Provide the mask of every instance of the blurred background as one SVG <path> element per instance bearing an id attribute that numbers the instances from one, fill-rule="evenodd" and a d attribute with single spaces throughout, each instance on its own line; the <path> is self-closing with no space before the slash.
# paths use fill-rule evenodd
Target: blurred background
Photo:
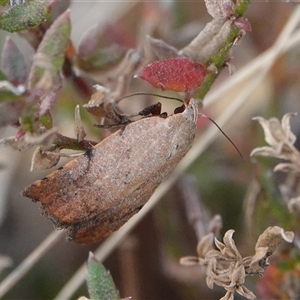
<path id="1" fill-rule="evenodd" d="M 287 112 L 298 112 L 300 105 L 300 49 L 298 45 L 278 58 L 268 74 L 253 91 L 245 104 L 223 129 L 241 151 L 246 161 L 242 160 L 229 142 L 220 133 L 218 138 L 193 164 L 177 183 L 109 256 L 104 262 L 105 267 L 110 271 L 121 296 L 144 300 L 165 299 L 175 300 L 192 299 L 218 299 L 225 294 L 224 290 L 217 287 L 211 290 L 206 286 L 204 274 L 199 267 L 184 267 L 179 264 L 180 257 L 191 255 L 196 256 L 197 238 L 188 214 L 189 196 L 198 199 L 203 215 L 203 226 L 215 214 L 221 215 L 223 222 L 220 239 L 229 228 L 236 231 L 234 238 L 240 251 L 244 256 L 253 255 L 256 238 L 267 226 L 276 225 L 295 230 L 296 218 L 291 219 L 278 191 L 274 188 L 281 178 L 275 178 L 271 171 L 275 163 L 273 159 L 266 159 L 259 165 L 250 161 L 249 155 L 253 148 L 265 145 L 262 128 L 250 119 L 258 115 L 268 118 L 274 116 L 280 119 Z M 126 47 L 136 47 L 144 42 L 146 34 L 163 40 L 179 49 L 191 41 L 211 19 L 203 1 L 110 1 L 73 1 L 71 5 L 72 41 L 77 48 L 85 33 L 91 26 L 97 26 L 101 35 L 100 41 L 103 48 L 115 43 Z M 43 177 L 51 171 L 29 172 L 33 149 L 22 154 L 7 148 L 0 148 L 0 266 L 5 267 L 0 275 L 2 280 L 11 271 L 54 230 L 51 221 L 44 217 L 38 205 L 21 196 L 20 192 L 33 181 Z M 94 251 L 99 245 L 85 246 L 65 241 L 62 237 L 41 259 L 26 276 L 5 295 L 4 299 L 52 299 L 74 273 L 87 259 L 89 251 Z M 272 46 L 296 7 L 294 1 L 253 1 L 246 15 L 252 26 L 252 31 L 247 33 L 233 50 L 231 63 L 239 70 Z M 73 137 L 74 107 L 89 101 L 66 82 L 55 107 L 53 115 L 60 132 Z M 247 278 L 246 286 L 262 299 L 283 299 L 283 292 L 271 295 L 288 273 L 278 268 L 262 280 L 257 277 Z M 204 113 L 214 119 L 225 111 L 234 96 L 242 91 L 246 82 L 240 82 L 214 104 L 206 109 L 204 100 Z M 12 39 L 20 46 L 30 66 L 34 51 L 16 34 L 11 34 Z M 267 181 L 266 185 L 274 192 L 270 198 L 265 185 L 258 194 L 253 191 L 254 181 L 260 178 Z M 212 92 L 222 86 L 230 76 L 226 68 L 212 87 Z M 293 288 L 299 292 L 299 270 L 293 265 L 289 270 L 295 281 Z M 153 91 L 146 82 L 134 82 L 132 91 Z M 299 133 L 300 116 L 292 118 L 292 129 L 295 134 Z M 14 128 L 0 128 L 0 138 L 15 134 Z M 139 108 L 136 100 L 129 100 L 124 104 L 135 113 Z M 102 136 L 91 127 L 87 138 L 97 140 Z M 289 260 L 291 254 L 289 248 L 280 251 L 282 260 Z M 88 294 L 83 284 L 71 299 Z M 84 123 L 92 124 L 97 121 L 82 111 Z M 209 124 L 205 121 L 199 121 L 199 136 Z M 97 82 L 98 74 L 90 71 L 91 83 Z M 0 38 L 3 42 L 7 33 L 0 31 Z M 163 100 L 164 110 L 168 110 L 168 100 Z M 68 160 L 62 159 L 61 165 Z"/>

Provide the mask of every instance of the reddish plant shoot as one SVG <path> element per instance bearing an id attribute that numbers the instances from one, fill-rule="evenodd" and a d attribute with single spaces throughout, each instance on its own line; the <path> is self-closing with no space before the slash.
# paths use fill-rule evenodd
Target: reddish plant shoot
<path id="1" fill-rule="evenodd" d="M 243 17 L 239 17 L 234 20 L 234 25 L 238 28 L 245 31 L 246 32 L 251 32 L 252 30 L 251 24 L 250 23 L 247 18 Z"/>
<path id="2" fill-rule="evenodd" d="M 149 82 L 153 87 L 160 88 L 163 90 L 170 90 L 178 92 L 189 92 L 195 89 L 201 85 L 208 71 L 205 65 L 199 62 L 196 62 L 186 57 L 178 57 L 169 59 L 157 61 L 149 64 L 137 75 L 134 77 L 140 78 Z"/>

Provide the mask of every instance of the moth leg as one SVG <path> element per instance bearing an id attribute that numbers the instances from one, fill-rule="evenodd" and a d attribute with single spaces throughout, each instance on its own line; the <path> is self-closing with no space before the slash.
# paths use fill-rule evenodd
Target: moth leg
<path id="1" fill-rule="evenodd" d="M 146 117 L 153 116 L 160 116 L 165 118 L 166 117 L 167 117 L 164 112 L 162 115 L 161 110 L 161 104 L 159 101 L 158 103 L 151 105 L 147 107 L 140 111 L 140 112 L 128 115 L 121 115 L 120 113 L 119 117 L 123 117 L 123 120 L 119 122 L 114 124 L 100 125 L 95 124 L 94 126 L 98 127 L 99 128 L 113 128 L 123 126 L 133 122 L 131 119 L 132 118 L 140 116 Z"/>

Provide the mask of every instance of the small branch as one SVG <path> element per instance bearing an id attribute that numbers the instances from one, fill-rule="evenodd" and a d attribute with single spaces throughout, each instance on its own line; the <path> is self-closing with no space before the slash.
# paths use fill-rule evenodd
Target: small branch
<path id="1" fill-rule="evenodd" d="M 238 36 L 240 31 L 238 28 L 234 27 L 231 31 L 229 36 L 228 36 L 227 40 L 222 48 L 218 53 L 209 60 L 209 64 L 213 64 L 216 68 L 216 72 L 209 73 L 206 77 L 200 88 L 198 89 L 197 93 L 196 98 L 203 99 L 207 93 L 210 89 L 212 85 L 223 69 L 225 65 L 225 63 L 228 57 L 229 53 L 234 41 Z"/>
<path id="2" fill-rule="evenodd" d="M 230 51 L 233 45 L 235 40 L 239 38 L 240 33 L 240 29 L 233 25 L 232 26 L 231 30 L 226 40 L 220 50 L 213 56 L 208 60 L 207 64 L 213 64 L 216 68 L 216 72 L 213 72 L 207 75 L 203 83 L 199 89 L 198 89 L 196 97 L 203 100 L 205 96 L 210 89 L 212 85 L 224 67 L 229 55 L 229 51 Z M 252 0 L 243 0 L 237 7 L 235 11 L 235 15 L 240 17 L 244 15 L 250 4 Z"/>

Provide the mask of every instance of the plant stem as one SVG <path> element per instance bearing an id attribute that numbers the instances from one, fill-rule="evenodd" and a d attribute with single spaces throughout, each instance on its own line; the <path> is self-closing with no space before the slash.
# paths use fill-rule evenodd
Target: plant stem
<path id="1" fill-rule="evenodd" d="M 224 67 L 227 60 L 229 56 L 229 52 L 234 44 L 234 41 L 239 38 L 240 32 L 241 30 L 233 24 L 230 32 L 226 40 L 220 50 L 214 55 L 209 59 L 208 64 L 213 64 L 216 68 L 216 72 L 212 72 L 207 75 L 204 81 L 201 86 L 197 91 L 196 98 L 200 99 L 204 99 L 205 96 L 218 76 L 221 72 Z M 235 15 L 239 17 L 244 15 L 252 0 L 244 0 L 235 8 Z"/>

